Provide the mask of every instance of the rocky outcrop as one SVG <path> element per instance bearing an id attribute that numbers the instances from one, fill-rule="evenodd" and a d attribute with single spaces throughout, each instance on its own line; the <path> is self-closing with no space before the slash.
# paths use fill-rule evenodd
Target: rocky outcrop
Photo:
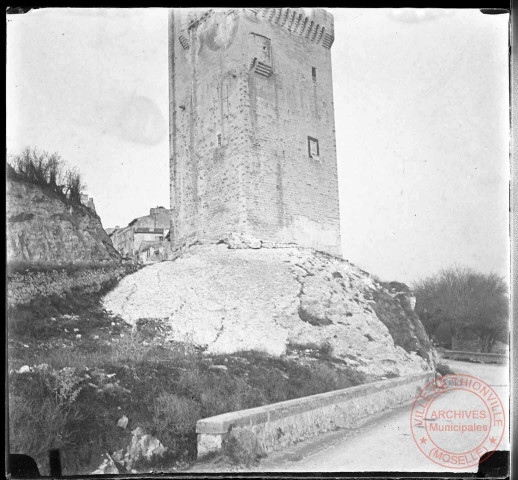
<path id="1" fill-rule="evenodd" d="M 119 450 L 113 454 L 112 458 L 118 463 L 123 466 L 129 471 L 143 460 L 151 461 L 155 457 L 162 457 L 167 450 L 158 439 L 151 435 L 146 433 L 142 427 L 137 427 L 132 432 L 132 437 L 130 443 L 126 448 Z"/>
<path id="2" fill-rule="evenodd" d="M 416 315 L 402 296 L 377 282 L 368 274 L 344 260 L 311 250 L 293 247 L 264 249 L 264 245 L 242 245 L 233 240 L 217 245 L 201 245 L 192 248 L 174 261 L 149 266 L 123 279 L 118 286 L 104 298 L 104 306 L 133 325 L 141 318 L 165 319 L 170 325 L 172 338 L 201 346 L 211 353 L 231 353 L 241 350 L 262 350 L 274 355 L 285 355 L 288 346 L 317 345 L 357 370 L 374 376 L 405 375 L 434 368 L 433 350 Z"/>
<path id="3" fill-rule="evenodd" d="M 402 347 L 407 351 L 413 351 L 423 358 L 428 360 L 432 354 L 432 360 L 436 363 L 436 354 L 426 333 L 424 327 L 414 309 L 417 300 L 407 285 L 401 283 L 395 282 L 386 283 L 382 282 L 377 290 L 373 294 L 374 303 L 373 308 L 380 320 L 385 324 L 394 340 L 395 344 Z M 402 322 L 403 317 L 406 321 Z"/>
<path id="4" fill-rule="evenodd" d="M 120 256 L 113 247 L 109 238 L 103 228 L 99 216 L 92 210 L 84 205 L 67 203 L 55 194 L 36 185 L 19 180 L 8 178 L 7 183 L 7 254 L 8 262 L 21 262 L 58 264 L 108 262 L 120 262 Z"/>
<path id="5" fill-rule="evenodd" d="M 132 436 L 130 442 L 126 447 L 115 452 L 111 455 L 106 453 L 103 461 L 99 467 L 90 474 L 95 475 L 118 474 L 125 470 L 132 473 L 138 473 L 134 468 L 144 461 L 150 462 L 155 459 L 162 457 L 167 450 L 158 439 L 149 434 L 146 434 L 143 428 L 139 426 L 131 432 Z"/>

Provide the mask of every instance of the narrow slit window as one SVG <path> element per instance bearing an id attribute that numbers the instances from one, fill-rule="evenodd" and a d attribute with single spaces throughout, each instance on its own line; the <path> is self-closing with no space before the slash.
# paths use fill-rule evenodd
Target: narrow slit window
<path id="1" fill-rule="evenodd" d="M 317 77 L 317 72 L 316 67 L 312 67 L 312 77 L 313 81 L 316 81 Z"/>
<path id="2" fill-rule="evenodd" d="M 217 142 L 219 147 L 222 146 L 222 138 L 221 134 L 218 134 L 217 137 Z"/>
<path id="3" fill-rule="evenodd" d="M 308 154 L 310 158 L 315 159 L 319 159 L 319 144 L 318 139 L 308 136 Z"/>

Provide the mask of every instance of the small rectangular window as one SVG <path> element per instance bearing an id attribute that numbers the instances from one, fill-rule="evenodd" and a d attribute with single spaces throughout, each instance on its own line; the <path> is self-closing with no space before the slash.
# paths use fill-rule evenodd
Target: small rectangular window
<path id="1" fill-rule="evenodd" d="M 271 64 L 271 40 L 268 38 L 262 35 L 254 33 L 251 33 L 253 54 L 257 59 L 259 61 L 269 65 Z"/>
<path id="2" fill-rule="evenodd" d="M 308 156 L 311 158 L 315 159 L 319 159 L 319 144 L 318 140 L 312 137 L 308 136 Z"/>
<path id="3" fill-rule="evenodd" d="M 312 67 L 312 78 L 315 82 L 316 80 L 317 75 L 316 71 L 316 68 L 314 67 Z"/>
<path id="4" fill-rule="evenodd" d="M 218 134 L 217 137 L 218 146 L 222 146 L 222 139 L 221 134 Z"/>
<path id="5" fill-rule="evenodd" d="M 261 76 L 268 77 L 272 74 L 273 69 L 271 45 L 271 40 L 268 38 L 256 33 L 250 33 L 250 40 L 249 48 L 250 56 L 250 69 Z"/>

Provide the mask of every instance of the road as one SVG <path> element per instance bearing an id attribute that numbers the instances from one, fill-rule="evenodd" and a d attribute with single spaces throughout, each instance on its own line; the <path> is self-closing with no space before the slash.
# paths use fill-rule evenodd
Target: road
<path id="1" fill-rule="evenodd" d="M 411 405 L 387 413 L 365 424 L 360 428 L 329 433 L 284 451 L 272 454 L 261 462 L 258 470 L 274 472 L 320 472 L 324 471 L 337 472 L 387 471 L 402 472 L 453 472 L 448 468 L 435 464 L 418 449 L 411 433 L 410 424 Z M 508 366 L 487 365 L 448 360 L 448 363 L 454 372 L 467 374 L 477 377 L 491 385 L 502 401 L 506 415 L 506 422 L 508 426 L 509 398 Z M 471 394 L 452 392 L 439 399 L 450 407 L 466 407 L 467 396 Z M 505 435 L 498 450 L 509 449 L 509 435 Z M 460 470 L 462 472 L 477 472 L 477 466 Z M 458 446 L 458 436 L 456 442 L 447 446 L 453 450 Z"/>

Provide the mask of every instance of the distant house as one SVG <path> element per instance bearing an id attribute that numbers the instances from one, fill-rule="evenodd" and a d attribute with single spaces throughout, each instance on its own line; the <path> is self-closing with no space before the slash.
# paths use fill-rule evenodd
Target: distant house
<path id="1" fill-rule="evenodd" d="M 144 264 L 156 262 L 164 260 L 167 258 L 166 245 L 166 240 L 162 241 L 142 241 L 139 248 L 138 253 L 138 258 L 139 262 Z"/>
<path id="2" fill-rule="evenodd" d="M 113 229 L 109 234 L 113 245 L 120 254 L 125 258 L 129 258 L 144 263 L 148 263 L 165 259 L 166 253 L 166 237 L 169 232 L 171 210 L 162 207 L 150 208 L 150 214 L 146 216 L 136 218 L 129 223 L 126 227 Z"/>

